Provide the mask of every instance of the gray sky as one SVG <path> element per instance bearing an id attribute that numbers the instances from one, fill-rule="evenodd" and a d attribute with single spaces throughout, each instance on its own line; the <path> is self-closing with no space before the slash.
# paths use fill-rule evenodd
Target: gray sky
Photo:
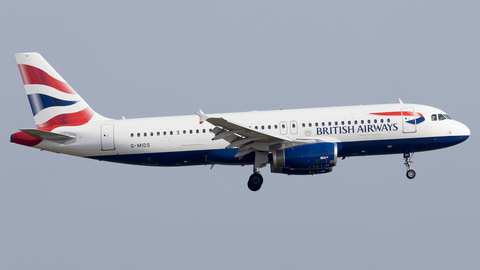
<path id="1" fill-rule="evenodd" d="M 479 149 L 477 113 L 471 111 L 478 106 L 480 78 L 480 4 L 476 1 L 400 1 L 394 4 L 383 1 L 243 1 L 234 3 L 221 1 L 6 1 L 0 4 L 0 54 L 2 122 L 0 200 L 0 269 L 320 269 L 478 269 L 480 248 L 479 180 L 476 169 Z M 407 180 L 401 155 L 351 158 L 339 162 L 331 174 L 312 176 L 291 176 L 271 174 L 268 167 L 262 170 L 266 182 L 258 193 L 250 192 L 246 186 L 252 167 L 205 166 L 177 168 L 155 168 L 108 163 L 45 152 L 9 143 L 9 136 L 19 129 L 35 126 L 13 53 L 38 51 L 98 113 L 111 118 L 126 118 L 192 114 L 200 108 L 207 113 L 385 103 L 394 103 L 399 100 L 438 107 L 469 127 L 473 135 L 465 143 L 448 149 L 415 154 L 413 167 L 418 172 L 415 180 Z"/>

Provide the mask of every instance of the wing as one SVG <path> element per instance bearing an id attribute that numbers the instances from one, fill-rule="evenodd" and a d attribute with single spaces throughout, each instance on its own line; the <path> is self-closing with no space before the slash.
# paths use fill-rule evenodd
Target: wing
<path id="1" fill-rule="evenodd" d="M 200 123 L 206 121 L 217 127 L 212 130 L 215 136 L 212 140 L 216 140 L 223 139 L 230 143 L 226 149 L 238 147 L 238 152 L 235 156 L 236 158 L 240 158 L 252 152 L 269 152 L 271 146 L 288 142 L 292 142 L 292 139 L 286 137 L 268 134 L 252 128 L 228 120 L 221 117 L 210 117 L 201 111 L 195 113 L 200 116 Z"/>

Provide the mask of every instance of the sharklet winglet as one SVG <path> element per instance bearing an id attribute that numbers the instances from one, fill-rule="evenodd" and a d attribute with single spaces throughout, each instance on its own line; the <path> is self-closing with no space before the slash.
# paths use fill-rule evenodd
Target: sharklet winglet
<path id="1" fill-rule="evenodd" d="M 208 116 L 204 114 L 204 113 L 200 108 L 199 112 L 196 112 L 196 113 L 199 117 L 200 119 L 199 120 L 200 124 L 202 124 L 209 118 Z"/>

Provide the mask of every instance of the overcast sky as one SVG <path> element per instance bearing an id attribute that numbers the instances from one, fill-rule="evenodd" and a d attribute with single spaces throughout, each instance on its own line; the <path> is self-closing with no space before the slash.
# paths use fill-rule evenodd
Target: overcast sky
<path id="1" fill-rule="evenodd" d="M 0 269 L 480 269 L 480 186 L 478 178 L 479 120 L 473 109 L 478 108 L 480 79 L 480 4 L 475 1 L 264 1 L 25 1 L 3 1 L 0 5 L 1 136 L 0 225 Z M 9 143 L 10 134 L 35 125 L 13 53 L 38 51 L 98 113 L 110 118 L 191 115 L 199 109 L 209 113 L 367 104 L 406 102 L 423 104 L 440 108 L 470 128 L 472 135 L 466 142 L 451 148 L 415 154 L 413 160 L 417 176 L 413 181 L 406 178 L 402 155 L 350 158 L 338 162 L 332 173 L 313 176 L 289 176 L 269 173 L 269 167 L 261 169 L 265 180 L 260 192 L 252 192 L 245 186 L 253 167 L 204 166 L 176 168 L 156 168 L 115 164 L 56 154 Z"/>

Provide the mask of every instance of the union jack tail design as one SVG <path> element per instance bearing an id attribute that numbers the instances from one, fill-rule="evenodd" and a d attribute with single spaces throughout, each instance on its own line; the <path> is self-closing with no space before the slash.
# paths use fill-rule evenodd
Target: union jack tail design
<path id="1" fill-rule="evenodd" d="M 17 53 L 15 56 L 21 75 L 37 128 L 43 130 L 50 131 L 60 126 L 77 126 L 85 124 L 93 120 L 101 120 L 106 119 L 95 112 L 75 91 L 53 68 L 39 53 Z"/>

